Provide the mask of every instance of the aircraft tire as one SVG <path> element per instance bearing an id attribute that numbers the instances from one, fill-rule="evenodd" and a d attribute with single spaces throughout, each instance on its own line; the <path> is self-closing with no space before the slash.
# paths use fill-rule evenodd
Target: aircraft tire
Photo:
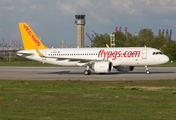
<path id="1" fill-rule="evenodd" d="M 148 70 L 147 69 L 146 74 L 150 74 L 150 71 Z"/>
<path id="2" fill-rule="evenodd" d="M 89 71 L 87 70 L 85 70 L 84 73 L 85 75 L 89 75 Z"/>
<path id="3" fill-rule="evenodd" d="M 91 70 L 88 70 L 89 76 L 91 74 Z"/>

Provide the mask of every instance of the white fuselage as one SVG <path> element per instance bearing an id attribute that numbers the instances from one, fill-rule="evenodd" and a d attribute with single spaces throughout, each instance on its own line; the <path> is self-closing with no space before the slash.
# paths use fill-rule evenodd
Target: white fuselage
<path id="1" fill-rule="evenodd" d="M 39 51 L 46 57 L 41 57 L 37 54 L 36 50 L 30 50 L 18 51 L 17 55 L 26 57 L 26 58 L 42 62 L 56 65 L 71 66 L 86 66 L 86 62 L 82 62 L 85 61 L 104 61 L 111 61 L 114 67 L 115 66 L 130 66 L 149 65 L 156 65 L 165 63 L 169 61 L 169 58 L 158 50 L 154 48 L 144 47 L 119 47 L 115 48 L 63 48 L 43 49 L 39 49 Z M 25 55 L 25 53 L 31 53 L 31 55 Z"/>

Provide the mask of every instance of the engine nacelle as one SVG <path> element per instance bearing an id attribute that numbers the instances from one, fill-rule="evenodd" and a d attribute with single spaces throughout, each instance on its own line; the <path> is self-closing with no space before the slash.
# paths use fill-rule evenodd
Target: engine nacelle
<path id="1" fill-rule="evenodd" d="M 113 67 L 112 63 L 108 61 L 103 61 L 101 62 L 95 62 L 93 66 L 94 71 L 97 73 L 107 73 L 111 71 L 112 71 Z"/>
<path id="2" fill-rule="evenodd" d="M 115 68 L 119 71 L 127 71 L 125 72 L 129 71 L 133 71 L 134 70 L 134 66 L 115 66 L 117 67 L 113 67 Z"/>

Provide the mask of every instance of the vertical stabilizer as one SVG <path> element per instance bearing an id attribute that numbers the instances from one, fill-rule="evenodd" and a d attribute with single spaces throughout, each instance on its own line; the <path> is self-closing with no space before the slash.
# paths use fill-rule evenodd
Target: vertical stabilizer
<path id="1" fill-rule="evenodd" d="M 28 23 L 19 23 L 19 27 L 21 32 L 21 36 L 23 41 L 24 49 L 27 50 L 35 49 L 36 46 L 37 48 L 38 49 L 47 49 L 49 48 L 45 47 L 35 34 L 32 30 L 33 29 L 29 29 L 31 28 L 26 24 Z"/>

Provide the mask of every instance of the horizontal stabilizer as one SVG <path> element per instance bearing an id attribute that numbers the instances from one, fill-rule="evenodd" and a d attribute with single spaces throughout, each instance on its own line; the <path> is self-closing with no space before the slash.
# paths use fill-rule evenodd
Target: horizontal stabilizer
<path id="1" fill-rule="evenodd" d="M 35 54 L 29 51 L 24 51 L 26 50 L 22 51 L 18 51 L 17 54 L 19 56 L 28 56 L 33 55 Z"/>

